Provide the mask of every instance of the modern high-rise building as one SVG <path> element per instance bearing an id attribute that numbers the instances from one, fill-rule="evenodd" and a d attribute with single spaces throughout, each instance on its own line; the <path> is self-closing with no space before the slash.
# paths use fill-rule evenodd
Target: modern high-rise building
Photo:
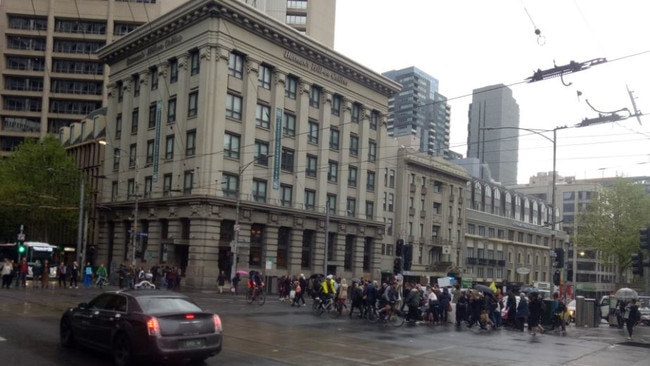
<path id="1" fill-rule="evenodd" d="M 58 133 L 60 128 L 81 120 L 93 111 L 105 105 L 107 100 L 106 88 L 109 72 L 107 67 L 97 59 L 96 50 L 119 39 L 139 26 L 155 19 L 189 0 L 37 0 L 33 1 L 3 0 L 0 4 L 0 29 L 4 35 L 0 47 L 0 69 L 3 76 L 0 81 L 0 154 L 6 154 L 27 138 L 40 138 L 49 133 Z M 240 0 L 249 4 L 331 48 L 334 40 L 335 0 L 256 0 Z"/>
<path id="2" fill-rule="evenodd" d="M 498 84 L 476 89 L 473 92 L 472 102 L 469 107 L 468 140 L 467 158 L 479 158 L 481 163 L 488 164 L 494 180 L 506 185 L 512 185 L 517 183 L 519 107 L 512 94 L 512 90 L 503 84 Z"/>
<path id="3" fill-rule="evenodd" d="M 336 4 L 336 0 L 239 0 L 265 13 L 275 19 L 292 27 L 301 33 L 310 37 L 322 43 L 330 48 L 334 48 Z"/>
<path id="4" fill-rule="evenodd" d="M 0 47 L 0 68 L 3 77 L 0 81 L 0 94 L 2 101 L 0 105 L 0 151 L 5 154 L 9 152 L 26 138 L 40 138 L 49 133 L 58 133 L 59 129 L 79 120 L 105 104 L 106 98 L 105 85 L 108 79 L 108 69 L 96 58 L 95 51 L 121 37 L 144 23 L 156 18 L 186 1 L 182 0 L 157 1 L 153 0 L 124 1 L 68 0 L 46 0 L 26 2 L 19 0 L 3 0 L 0 4 L 0 28 L 4 35 Z"/>
<path id="5" fill-rule="evenodd" d="M 402 84 L 402 91 L 389 101 L 388 133 L 395 137 L 404 145 L 413 136 L 417 137 L 417 146 L 408 146 L 429 155 L 448 157 L 450 128 L 450 107 L 447 103 L 447 98 L 438 93 L 439 81 L 416 67 L 409 67 L 404 69 L 385 72 L 383 75 Z"/>

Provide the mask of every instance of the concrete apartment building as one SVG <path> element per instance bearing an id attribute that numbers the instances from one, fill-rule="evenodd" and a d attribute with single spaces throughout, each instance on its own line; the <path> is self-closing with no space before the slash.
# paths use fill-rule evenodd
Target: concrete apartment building
<path id="1" fill-rule="evenodd" d="M 469 119 L 468 128 L 468 142 L 467 158 L 477 158 L 483 164 L 488 164 L 494 180 L 507 186 L 517 183 L 518 144 L 519 107 L 512 95 L 512 90 L 503 84 L 499 84 L 479 88 L 474 90 L 468 114 Z M 478 177 L 485 180 L 485 177 Z"/>
<path id="2" fill-rule="evenodd" d="M 438 92 L 439 81 L 416 67 L 409 67 L 403 69 L 384 72 L 383 75 L 401 84 L 403 89 L 389 101 L 388 131 L 390 135 L 396 137 L 401 144 L 432 156 L 442 156 L 446 158 L 450 158 L 449 144 L 451 107 L 447 102 L 445 97 Z"/>
<path id="3" fill-rule="evenodd" d="M 27 138 L 40 138 L 49 133 L 57 134 L 60 128 L 81 120 L 91 112 L 106 105 L 107 101 L 106 88 L 109 73 L 108 69 L 97 57 L 95 53 L 99 48 L 111 43 L 145 23 L 149 22 L 183 4 L 188 0 L 36 0 L 31 1 L 3 0 L 0 4 L 0 28 L 4 34 L 0 46 L 0 69 L 3 75 L 0 81 L 0 154 L 6 154 Z M 269 14 L 328 46 L 332 48 L 334 38 L 335 0 L 295 0 L 242 0 Z"/>
<path id="4" fill-rule="evenodd" d="M 133 251 L 138 264 L 165 262 L 182 268 L 189 286 L 211 286 L 220 270 L 229 270 L 232 244 L 237 241 L 238 270 L 257 269 L 272 277 L 288 274 L 333 272 L 346 277 L 375 277 L 382 268 L 381 245 L 384 241 L 384 222 L 380 208 L 385 166 L 389 160 L 383 147 L 392 143 L 385 130 L 389 98 L 399 91 L 400 86 L 238 1 L 197 0 L 186 3 L 98 51 L 99 57 L 111 67 L 106 120 L 106 145 L 103 192 L 98 255 L 105 263 L 131 261 Z M 137 223 L 135 247 L 131 230 L 135 218 Z"/>

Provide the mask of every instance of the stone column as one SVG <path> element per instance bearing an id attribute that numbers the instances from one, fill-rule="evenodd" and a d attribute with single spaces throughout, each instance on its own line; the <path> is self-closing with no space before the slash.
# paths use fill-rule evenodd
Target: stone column
<path id="1" fill-rule="evenodd" d="M 277 262 L 278 238 L 279 228 L 275 225 L 267 225 L 265 230 L 264 237 L 264 241 L 262 251 L 262 272 L 267 276 L 280 276 L 287 273 L 279 273 L 275 260 Z M 273 264 L 271 269 L 266 269 L 266 261 L 272 259 L 273 259 Z"/>

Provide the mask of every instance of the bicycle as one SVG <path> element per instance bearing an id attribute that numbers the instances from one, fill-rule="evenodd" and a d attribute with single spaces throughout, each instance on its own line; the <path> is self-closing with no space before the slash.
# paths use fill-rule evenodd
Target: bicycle
<path id="1" fill-rule="evenodd" d="M 405 316 L 395 305 L 391 305 L 387 315 L 383 309 L 378 312 L 378 316 L 377 318 L 378 322 L 395 327 L 400 327 L 404 324 L 405 320 Z"/>
<path id="2" fill-rule="evenodd" d="M 319 297 L 315 297 L 312 307 L 312 311 L 315 315 L 319 316 L 326 312 L 330 313 L 331 316 L 337 316 L 336 311 L 333 311 L 335 305 L 332 298 L 328 298 L 328 299 L 324 301 Z"/>
<path id="3" fill-rule="evenodd" d="M 105 286 L 109 286 L 111 285 L 107 277 L 103 276 L 99 276 L 96 281 L 96 284 L 95 282 L 96 287 L 101 288 Z"/>
<path id="4" fill-rule="evenodd" d="M 369 304 L 364 304 L 362 317 L 367 320 L 371 323 L 376 323 L 378 319 L 379 315 L 376 306 Z"/>
<path id="5" fill-rule="evenodd" d="M 265 303 L 265 294 L 262 287 L 257 287 L 251 288 L 247 291 L 246 297 L 247 304 L 251 304 L 256 301 L 260 306 L 264 305 Z"/>

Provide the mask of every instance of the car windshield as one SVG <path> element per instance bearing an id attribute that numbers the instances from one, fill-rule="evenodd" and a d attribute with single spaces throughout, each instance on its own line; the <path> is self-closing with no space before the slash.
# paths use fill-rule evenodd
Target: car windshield
<path id="1" fill-rule="evenodd" d="M 175 313 L 192 312 L 202 312 L 202 309 L 187 299 L 183 298 L 148 297 L 137 299 L 144 313 L 151 314 Z"/>

